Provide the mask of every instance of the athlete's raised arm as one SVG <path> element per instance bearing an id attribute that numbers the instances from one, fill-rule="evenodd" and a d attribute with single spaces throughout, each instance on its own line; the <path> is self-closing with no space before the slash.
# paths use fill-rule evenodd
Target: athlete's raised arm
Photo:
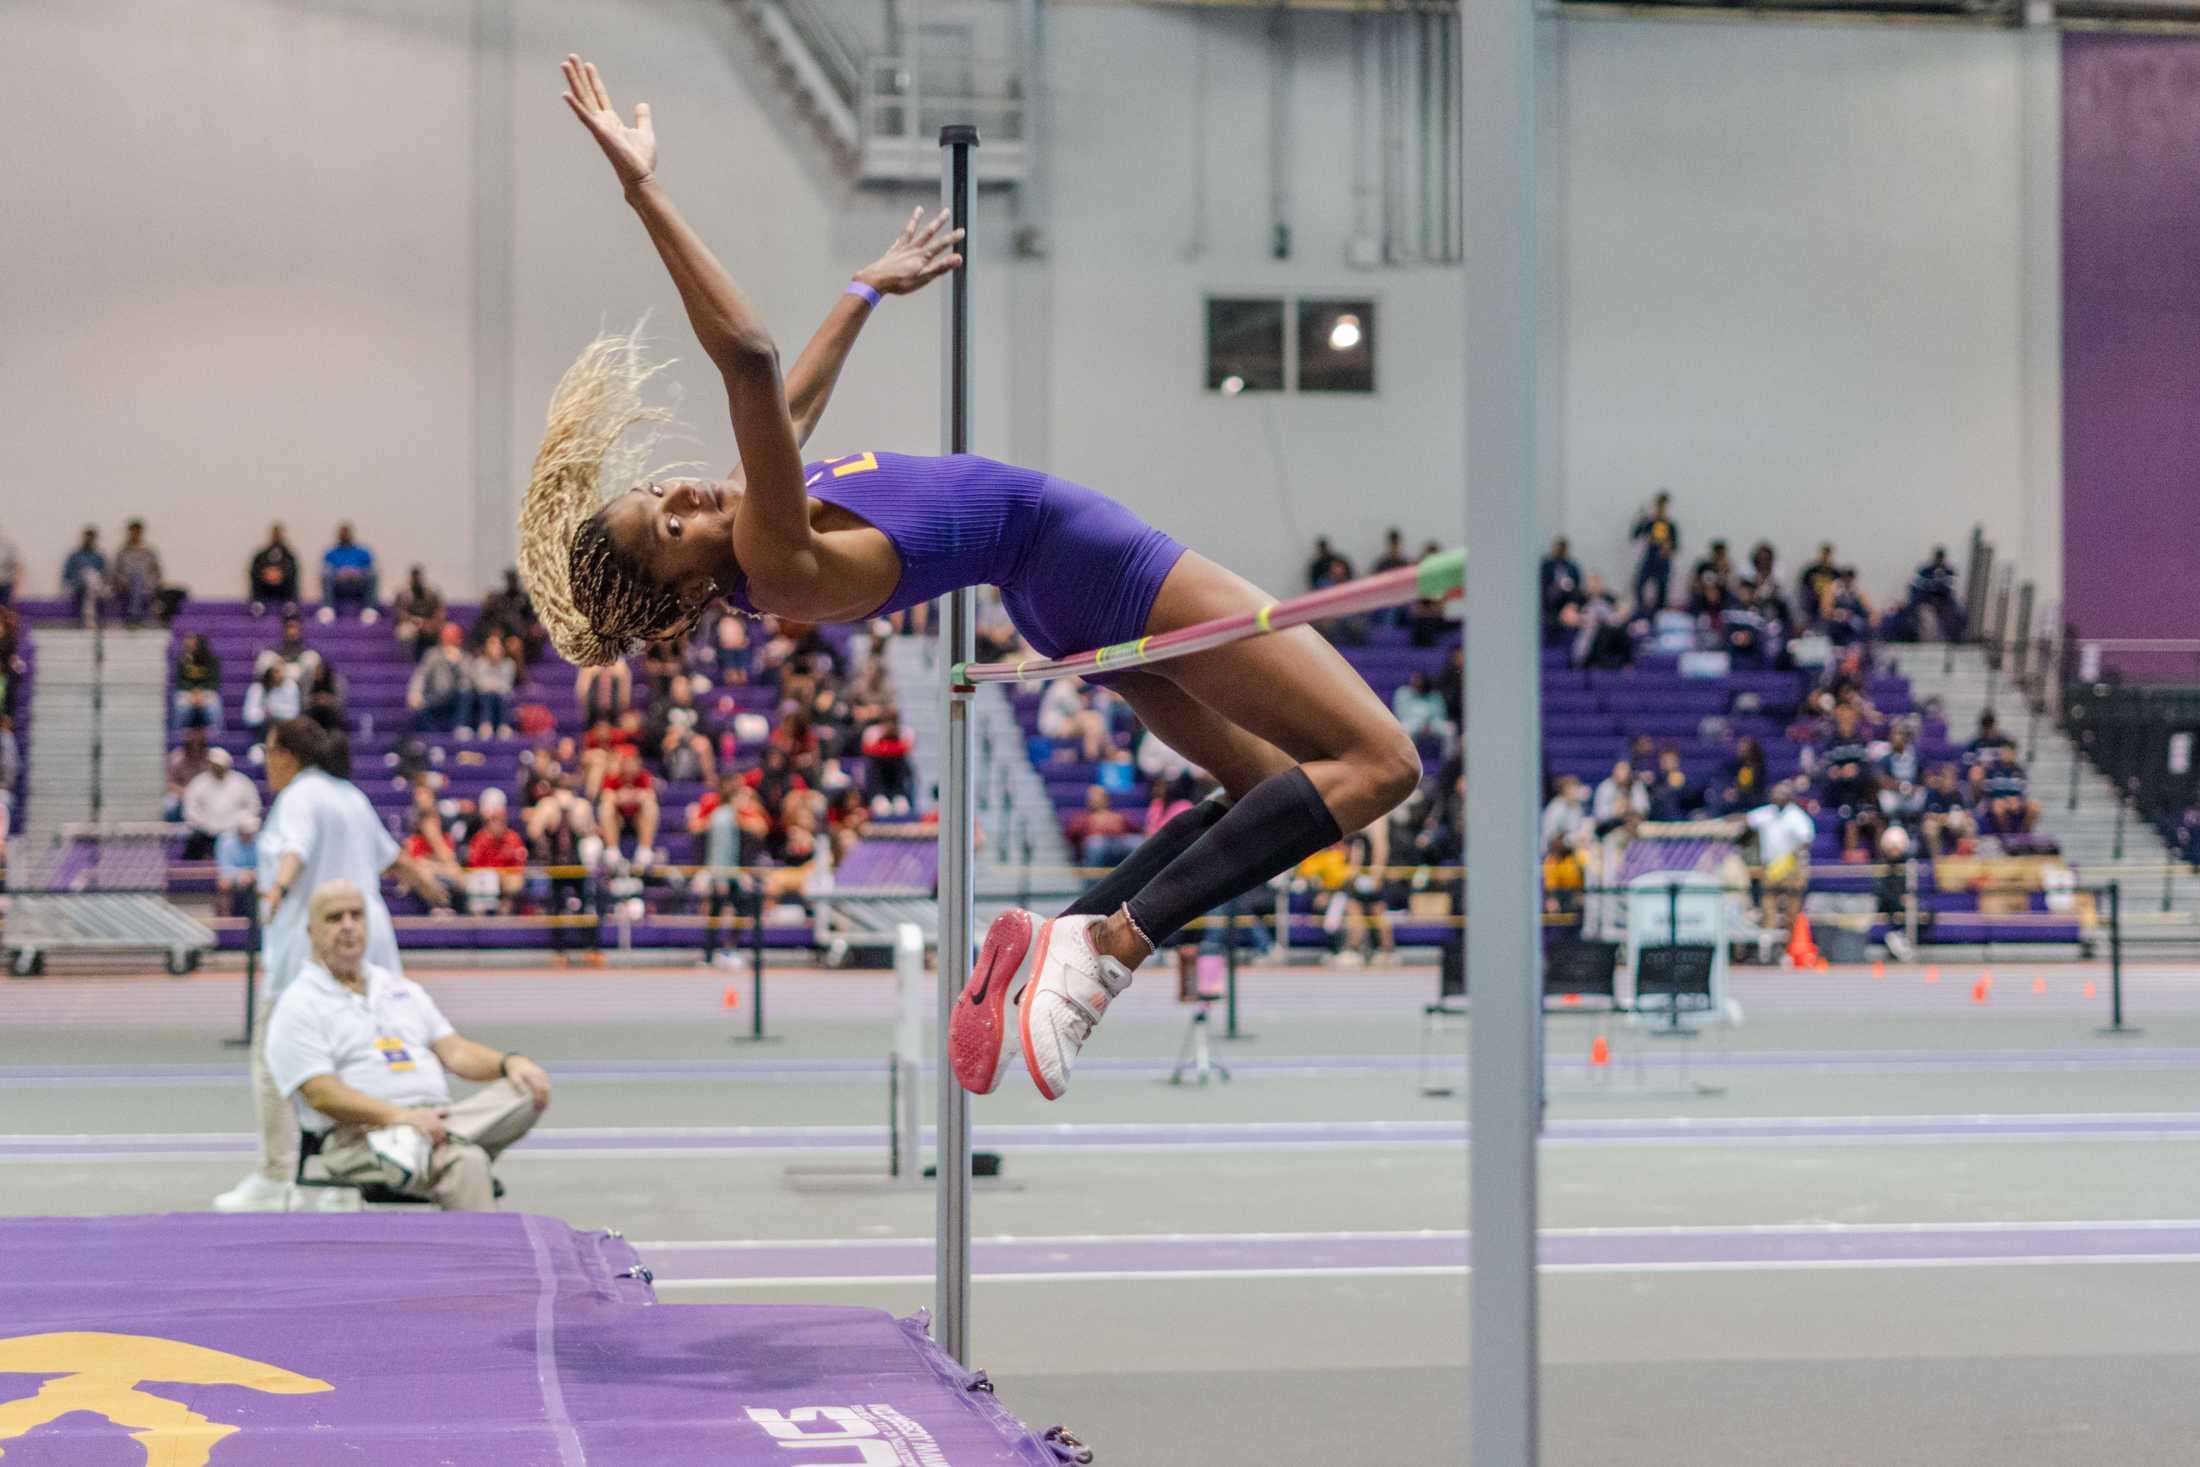
<path id="1" fill-rule="evenodd" d="M 807 443 L 822 416 L 841 371 L 872 308 L 870 301 L 852 288 L 841 296 L 787 373 L 787 398 L 798 446 Z M 963 230 L 942 233 L 949 216 L 944 208 L 927 223 L 921 208 L 915 210 L 893 243 L 879 259 L 855 274 L 854 283 L 883 295 L 908 295 L 963 263 L 956 246 L 963 237 Z"/>
<path id="2" fill-rule="evenodd" d="M 673 280 L 702 350 L 720 371 L 728 396 L 729 412 L 747 482 L 749 511 L 736 517 L 734 547 L 757 591 L 777 582 L 807 589 L 819 578 L 817 543 L 809 521 L 800 452 L 780 377 L 777 349 L 764 323 L 705 244 L 686 223 L 655 178 L 656 141 L 648 103 L 638 104 L 631 125 L 620 119 L 594 66 L 570 54 L 563 63 L 567 102 L 604 151 Z"/>

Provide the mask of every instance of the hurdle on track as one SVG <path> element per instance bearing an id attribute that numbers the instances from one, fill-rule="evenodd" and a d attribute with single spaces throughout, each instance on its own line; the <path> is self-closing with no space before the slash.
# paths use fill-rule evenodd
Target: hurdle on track
<path id="1" fill-rule="evenodd" d="M 954 1080 L 947 1048 L 951 1014 L 975 960 L 975 798 L 970 700 L 979 684 L 1039 681 L 1091 672 L 1112 672 L 1156 663 L 1310 623 L 1426 600 L 1450 600 L 1462 593 L 1465 551 L 1429 555 L 1417 564 L 1269 604 L 1256 611 L 1061 658 L 997 663 L 975 663 L 975 589 L 966 588 L 946 596 L 940 626 L 947 666 L 944 760 L 939 802 L 938 1086 L 935 1293 L 935 1339 L 951 1357 L 968 1364 L 971 1221 L 970 1126 L 968 1096 Z M 948 454 L 970 452 L 968 278 L 974 245 L 966 232 L 962 249 L 965 264 L 947 277 L 944 298 L 943 449 Z M 970 229 L 970 152 L 980 143 L 974 126 L 943 127 L 943 197 L 952 229 Z"/>

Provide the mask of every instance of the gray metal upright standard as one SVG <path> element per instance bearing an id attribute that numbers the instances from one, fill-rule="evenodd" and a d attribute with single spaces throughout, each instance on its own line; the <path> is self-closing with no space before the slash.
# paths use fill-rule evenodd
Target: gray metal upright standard
<path id="1" fill-rule="evenodd" d="M 1475 1467 L 1535 1467 L 1539 1451 L 1537 1240 L 1537 1137 L 1540 1121 L 1541 1045 L 1536 840 L 1539 701 L 1534 561 L 1535 31 L 1535 0 L 1487 0 L 1460 7 L 1465 271 L 1467 585 L 1466 727 L 1468 914 L 1465 947 L 1472 1006 L 1469 1078 L 1470 1160 L 1470 1450 Z"/>
<path id="2" fill-rule="evenodd" d="M 968 1094 L 958 1085 L 949 1061 L 948 1038 L 953 1006 L 970 974 L 974 956 L 974 800 L 970 689 L 954 687 L 950 677 L 945 687 L 944 754 L 939 802 L 939 900 L 936 1179 L 935 1341 L 953 1358 L 967 1365 L 970 1356 L 968 1330 L 971 1253 L 971 1172 Z M 951 455 L 970 451 L 969 237 L 959 247 L 965 262 L 944 281 L 942 449 Z M 950 211 L 950 228 L 969 229 L 972 195 L 971 152 L 980 143 L 974 126 L 949 124 L 940 131 L 943 154 L 942 203 Z M 939 633 L 944 640 L 942 666 L 950 670 L 975 659 L 975 591 L 966 587 L 947 596 Z"/>

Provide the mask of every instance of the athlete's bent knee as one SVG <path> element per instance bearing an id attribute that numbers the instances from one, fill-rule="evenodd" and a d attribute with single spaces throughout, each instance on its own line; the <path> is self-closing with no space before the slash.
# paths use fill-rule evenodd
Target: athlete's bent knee
<path id="1" fill-rule="evenodd" d="M 1417 788 L 1423 775 L 1422 761 L 1416 744 L 1402 729 L 1394 726 L 1391 735 L 1384 738 L 1375 752 L 1372 762 L 1373 792 L 1385 812 L 1395 808 L 1409 798 Z"/>

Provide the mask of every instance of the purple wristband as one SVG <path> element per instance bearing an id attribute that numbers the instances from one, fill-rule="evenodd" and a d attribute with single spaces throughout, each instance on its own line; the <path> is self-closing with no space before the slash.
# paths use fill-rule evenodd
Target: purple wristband
<path id="1" fill-rule="evenodd" d="M 860 297 L 873 307 L 879 306 L 881 299 L 880 292 L 858 280 L 851 281 L 843 293 Z"/>

